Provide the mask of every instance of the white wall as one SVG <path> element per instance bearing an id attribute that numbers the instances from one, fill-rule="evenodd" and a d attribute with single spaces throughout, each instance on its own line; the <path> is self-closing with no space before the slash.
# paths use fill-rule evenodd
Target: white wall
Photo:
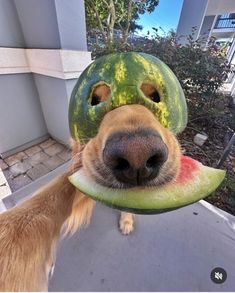
<path id="1" fill-rule="evenodd" d="M 68 115 L 68 106 L 71 88 L 79 74 L 91 61 L 90 55 L 87 50 L 84 0 L 0 0 L 0 48 L 0 63 L 0 86 L 1 90 L 0 101 L 0 156 L 6 156 L 30 146 L 36 143 L 48 133 L 62 142 L 67 143 L 69 138 Z"/>
<path id="2" fill-rule="evenodd" d="M 0 154 L 14 150 L 15 148 L 28 143 L 34 140 L 37 140 L 47 134 L 47 130 L 43 116 L 41 106 L 39 101 L 38 94 L 34 84 L 32 74 L 25 73 L 23 74 L 0 75 L 0 87 L 1 91 L 0 104 Z"/>
<path id="3" fill-rule="evenodd" d="M 199 33 L 200 37 L 200 39 L 205 40 L 205 42 L 209 40 L 212 32 L 212 30 L 211 30 L 214 24 L 214 23 L 216 16 L 214 15 L 208 15 L 210 16 L 205 16 L 203 22 L 202 27 L 201 25 L 201 29 Z"/>
<path id="4" fill-rule="evenodd" d="M 196 26 L 197 28 L 195 35 L 195 39 L 197 38 L 201 28 L 204 16 L 206 11 L 207 5 L 208 0 L 196 0 L 198 1 L 192 0 L 184 0 L 184 1 L 181 12 L 180 18 L 177 29 L 177 36 L 187 36 L 191 34 L 192 28 L 192 27 Z M 180 43 L 186 43 L 187 41 L 186 37 L 182 37 L 180 41 L 182 42 Z"/>
<path id="5" fill-rule="evenodd" d="M 206 11 L 206 15 L 225 14 L 223 13 L 231 12 L 229 13 L 235 12 L 235 1 L 233 0 L 209 0 L 207 9 Z"/>
<path id="6" fill-rule="evenodd" d="M 14 0 L 15 5 L 18 15 L 20 23 L 24 36 L 25 41 L 27 48 L 60 48 L 60 41 L 58 27 L 57 23 L 55 6 L 54 1 L 50 0 Z"/>
<path id="7" fill-rule="evenodd" d="M 19 21 L 16 10 L 14 4 L 12 0 L 1 0 L 0 3 L 0 46 L 11 47 L 23 47 L 25 44 L 23 35 L 21 30 Z"/>

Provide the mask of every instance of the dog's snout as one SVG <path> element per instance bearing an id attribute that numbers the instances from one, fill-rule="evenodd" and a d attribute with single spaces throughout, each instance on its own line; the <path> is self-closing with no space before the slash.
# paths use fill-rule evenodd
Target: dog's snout
<path id="1" fill-rule="evenodd" d="M 161 167 L 167 159 L 168 155 L 168 149 L 159 134 L 154 131 L 145 129 L 127 133 L 119 132 L 112 135 L 107 141 L 104 149 L 103 156 L 104 162 L 112 171 L 117 180 L 132 186 L 139 185 L 143 185 L 147 182 L 156 178 Z"/>

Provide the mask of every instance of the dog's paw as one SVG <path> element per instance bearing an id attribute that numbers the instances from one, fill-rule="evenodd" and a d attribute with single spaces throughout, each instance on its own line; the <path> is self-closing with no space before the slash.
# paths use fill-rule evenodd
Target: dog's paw
<path id="1" fill-rule="evenodd" d="M 127 222 L 120 222 L 120 227 L 119 225 L 120 230 L 123 235 L 128 235 L 134 230 L 134 226 L 133 223 Z"/>
<path id="2" fill-rule="evenodd" d="M 133 233 L 134 227 L 134 216 L 132 214 L 128 213 L 121 213 L 121 215 L 119 223 L 119 228 L 122 234 L 125 235 L 129 235 L 132 231 Z"/>

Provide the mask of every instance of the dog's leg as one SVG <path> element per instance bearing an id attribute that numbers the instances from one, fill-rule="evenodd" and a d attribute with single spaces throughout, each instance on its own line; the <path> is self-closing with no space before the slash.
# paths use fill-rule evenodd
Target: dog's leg
<path id="1" fill-rule="evenodd" d="M 92 213 L 95 206 L 95 201 L 81 193 L 81 192 L 77 190 L 75 194 L 75 198 L 73 202 L 72 208 L 72 212 L 71 213 L 65 224 L 65 235 L 68 234 L 72 234 L 77 231 L 77 230 L 83 226 L 85 227 L 89 225 L 91 220 Z"/>
<path id="2" fill-rule="evenodd" d="M 119 222 L 119 227 L 123 235 L 127 235 L 131 233 L 134 229 L 134 215 L 130 213 L 122 212 L 121 213 L 121 214 Z"/>

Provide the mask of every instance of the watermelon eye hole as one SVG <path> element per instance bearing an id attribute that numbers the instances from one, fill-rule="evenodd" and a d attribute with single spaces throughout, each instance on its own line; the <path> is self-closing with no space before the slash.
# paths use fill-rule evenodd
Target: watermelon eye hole
<path id="1" fill-rule="evenodd" d="M 109 86 L 105 84 L 97 84 L 99 85 L 95 86 L 92 92 L 90 100 L 91 105 L 94 106 L 98 105 L 99 103 L 107 101 L 110 98 L 111 94 L 111 90 Z"/>
<path id="2" fill-rule="evenodd" d="M 100 98 L 96 95 L 93 94 L 92 96 L 91 103 L 92 106 L 98 105 L 100 102 Z"/>
<path id="3" fill-rule="evenodd" d="M 152 100 L 153 102 L 158 103 L 161 101 L 160 96 L 157 90 L 154 85 L 148 83 L 144 83 L 142 84 L 140 89 L 141 89 L 145 96 Z"/>

